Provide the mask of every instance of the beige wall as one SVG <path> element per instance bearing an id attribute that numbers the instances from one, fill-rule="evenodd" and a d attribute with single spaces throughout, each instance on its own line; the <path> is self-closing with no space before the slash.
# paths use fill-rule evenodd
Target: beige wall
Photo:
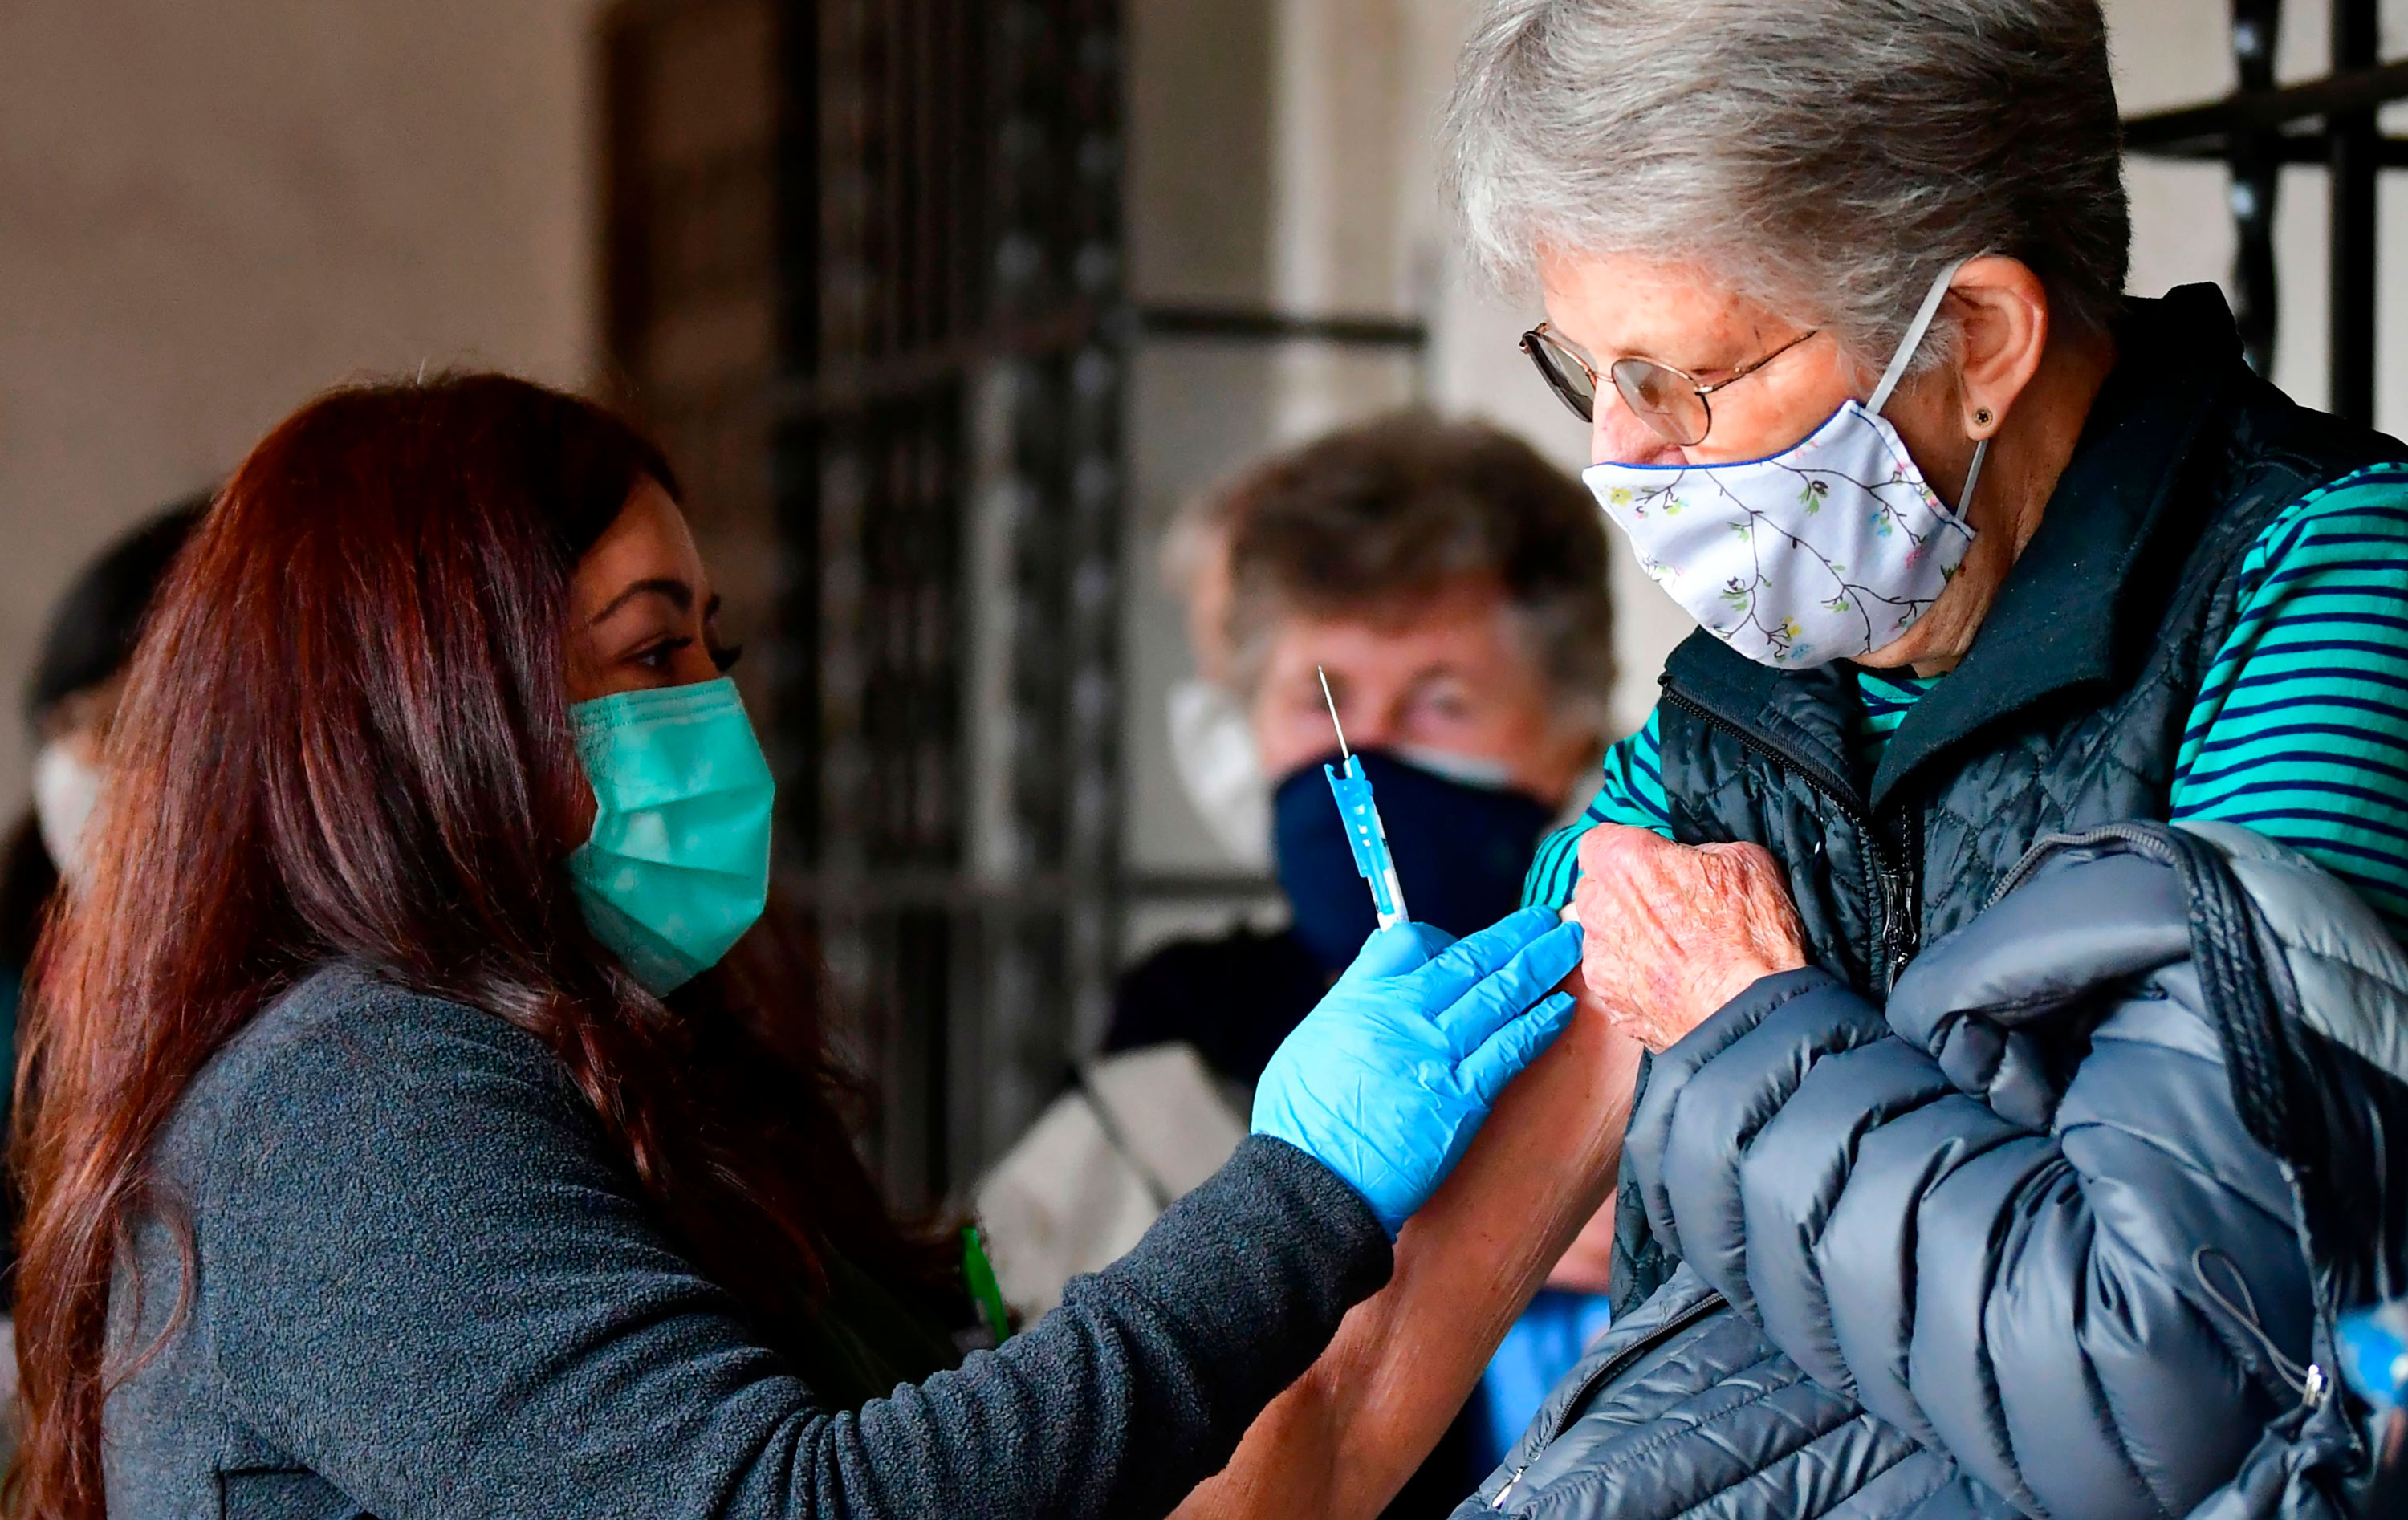
<path id="1" fill-rule="evenodd" d="M 570 383 L 586 378 L 595 348 L 587 0 L 11 0 L 0 5 L 0 810 L 24 795 L 18 691 L 52 597 L 93 549 L 156 504 L 212 481 L 269 425 L 317 389 L 350 376 L 456 363 L 493 364 Z"/>

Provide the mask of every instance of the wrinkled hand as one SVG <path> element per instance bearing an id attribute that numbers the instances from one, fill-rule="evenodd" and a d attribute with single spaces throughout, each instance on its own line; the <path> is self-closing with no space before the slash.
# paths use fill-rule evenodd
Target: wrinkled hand
<path id="1" fill-rule="evenodd" d="M 1643 829 L 1603 824 L 1583 838 L 1572 913 L 1585 931 L 1582 972 L 1587 992 L 1616 1024 L 1656 1052 L 1665 1051 L 1759 978 L 1806 966 L 1802 931 L 1779 866 L 1766 850 L 1752 844 L 1677 845 Z"/>
<path id="2" fill-rule="evenodd" d="M 1256 1088 L 1252 1128 L 1304 1149 L 1363 1196 L 1392 1239 L 1453 1169 L 1504 1087 L 1570 1024 L 1573 1004 L 1570 995 L 1550 992 L 1579 961 L 1581 937 L 1546 909 L 1523 911 L 1457 943 L 1428 925 L 1405 925 L 1375 934 L 1331 991 L 1277 1050 Z"/>

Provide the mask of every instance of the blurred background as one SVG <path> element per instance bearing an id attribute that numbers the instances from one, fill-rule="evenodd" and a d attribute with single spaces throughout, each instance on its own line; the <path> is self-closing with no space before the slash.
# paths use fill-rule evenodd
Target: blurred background
<path id="1" fill-rule="evenodd" d="M 781 882 L 815 916 L 863 1062 L 882 1087 L 878 1160 L 900 1197 L 954 1194 L 1029 1121 L 1100 1035 L 1116 970 L 1166 936 L 1279 911 L 1268 882 L 1229 864 L 1186 804 L 1168 762 L 1165 694 L 1188 669 L 1179 613 L 1154 569 L 1163 526 L 1182 499 L 1268 449 L 1410 401 L 1493 418 L 1574 468 L 1586 442 L 1514 349 L 1533 311 L 1484 291 L 1456 260 L 1435 187 L 1434 120 L 1480 0 L 0 0 L 0 680 L 22 681 L 57 592 L 101 545 L 160 505 L 217 480 L 265 428 L 318 389 L 351 377 L 489 365 L 596 393 L 630 409 L 667 443 L 748 656 L 739 675 L 781 776 Z M 2324 99 L 2341 131 L 2273 137 L 2278 115 L 2175 119 L 2135 133 L 2136 291 L 2223 280 L 2280 384 L 2408 432 L 2408 214 L 2374 111 L 2390 86 Z M 2408 47 L 2408 0 L 2108 0 L 2120 86 L 2134 116 L 2371 65 Z M 1684 619 L 1627 561 L 1616 564 L 1622 723 L 1637 724 Z M 0 724 L 0 799 L 25 796 L 30 744 Z"/>

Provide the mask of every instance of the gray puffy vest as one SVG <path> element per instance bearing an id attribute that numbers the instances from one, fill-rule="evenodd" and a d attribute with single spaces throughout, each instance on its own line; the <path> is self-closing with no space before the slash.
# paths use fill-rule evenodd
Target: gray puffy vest
<path id="1" fill-rule="evenodd" d="M 1862 708 L 1848 667 L 1780 671 L 1750 662 L 1700 631 L 1669 660 L 1658 711 L 1663 778 L 1677 839 L 1685 844 L 1749 840 L 1782 861 L 1816 963 L 1877 1000 L 1921 947 L 1970 920 L 2041 838 L 2126 820 L 2166 820 L 2181 737 L 2206 669 L 2232 625 L 2243 558 L 2270 520 L 2316 486 L 2372 465 L 2408 458 L 2408 445 L 2298 406 L 2245 367 L 2229 308 L 2214 286 L 2185 286 L 2157 300 L 2135 300 L 2117 332 L 2121 359 L 2097 399 L 2071 460 L 1963 664 L 1914 707 L 1870 774 L 1854 746 Z M 1619 1194 L 1613 1294 L 1617 1312 L 1634 1309 L 1677 1265 L 1654 1240 L 1627 1167 Z"/>
<path id="2" fill-rule="evenodd" d="M 2394 1513 L 2355 1401 L 2334 1396 L 2334 1315 L 2399 1291 L 2408 1087 L 2408 955 L 2350 889 L 2298 854 L 2230 825 L 2118 825 L 2043 845 L 2014 891 L 1915 961 L 1879 1008 L 1818 967 L 1763 979 L 1667 1052 L 1627 1140 L 1649 1219 L 1683 1260 L 1665 1285 L 1596 1343 L 1457 1520 L 2317 1520 Z"/>

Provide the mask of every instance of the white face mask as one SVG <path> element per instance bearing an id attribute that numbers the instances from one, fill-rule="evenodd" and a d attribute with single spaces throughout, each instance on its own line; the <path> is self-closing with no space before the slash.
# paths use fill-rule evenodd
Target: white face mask
<path id="1" fill-rule="evenodd" d="M 1583 479 L 1611 519 L 1628 536 L 1644 569 L 1707 629 L 1751 660 L 1772 667 L 1808 667 L 1861 656 L 1894 641 L 1930 608 L 1953 578 L 1975 534 L 1960 513 L 1972 497 L 1987 446 L 1979 442 L 1957 510 L 1942 504 L 1889 423 L 1879 415 L 1922 341 L 1959 264 L 1936 280 L 1871 398 L 1848 401 L 1802 442 L 1779 454 L 1750 462 L 1662 466 L 1600 464 L 1586 469 Z"/>
<path id="2" fill-rule="evenodd" d="M 63 876 L 73 883 L 82 881 L 85 839 L 99 798 L 100 778 L 97 769 L 60 742 L 43 744 L 34 764 L 33 789 L 37 828 L 43 844 Z"/>
<path id="3" fill-rule="evenodd" d="M 1191 678 L 1176 683 L 1168 694 L 1168 716 L 1173 765 L 1190 802 L 1212 837 L 1234 863 L 1261 872 L 1271 868 L 1271 788 L 1263 774 L 1255 741 L 1245 710 L 1234 695 L 1211 681 Z"/>
<path id="4" fill-rule="evenodd" d="M 1395 745 L 1392 752 L 1401 759 L 1420 768 L 1463 785 L 1493 791 L 1511 790 L 1513 779 L 1512 766 L 1503 760 L 1412 745 Z"/>

